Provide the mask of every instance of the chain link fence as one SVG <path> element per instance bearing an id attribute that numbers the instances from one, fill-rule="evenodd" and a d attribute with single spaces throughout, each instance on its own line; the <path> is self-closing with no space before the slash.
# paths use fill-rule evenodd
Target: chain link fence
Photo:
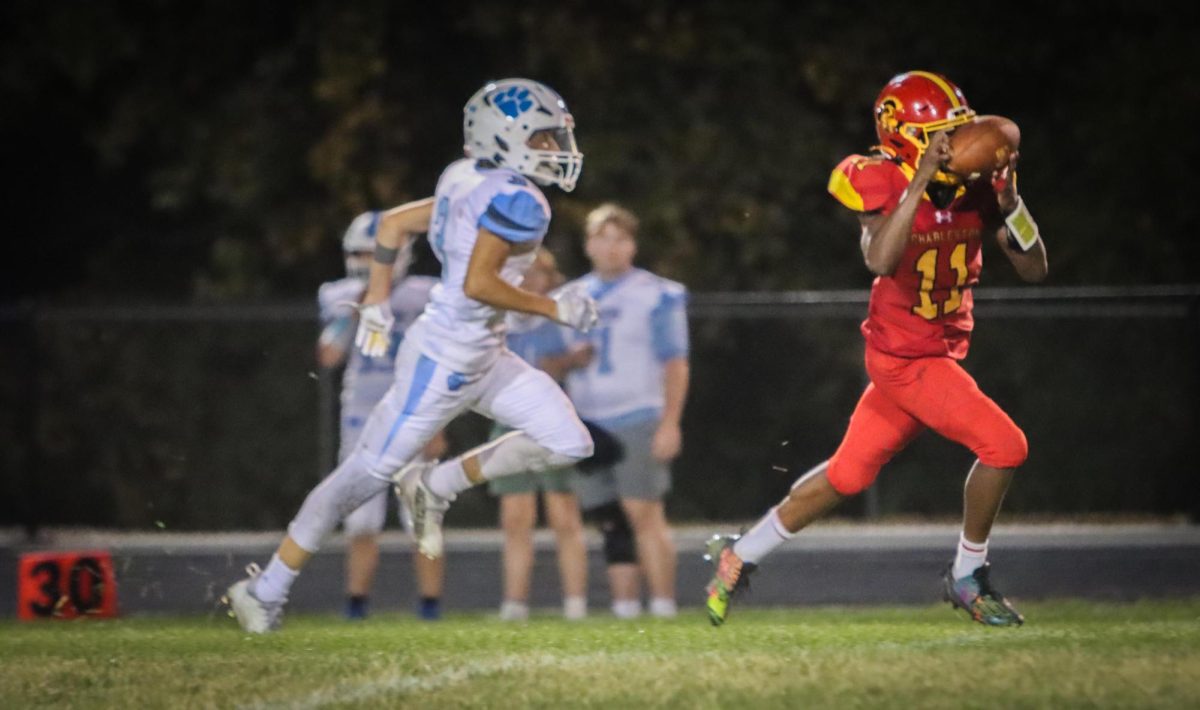
<path id="1" fill-rule="evenodd" d="M 0 390 L 6 404 L 0 417 L 0 526 L 72 525 L 196 530 L 279 529 L 288 521 L 315 480 L 330 468 L 336 446 L 336 374 L 320 372 L 315 365 L 316 314 L 310 303 L 242 306 L 20 307 L 0 311 Z M 966 367 L 1028 434 L 1032 452 L 1005 504 L 1009 512 L 1179 514 L 1200 518 L 1200 488 L 1190 446 L 1200 433 L 1200 286 L 1169 287 L 976 289 L 977 328 Z M 685 420 L 685 452 L 674 467 L 675 485 L 667 506 L 676 521 L 751 519 L 784 494 L 797 476 L 833 452 L 865 382 L 859 326 L 869 294 L 857 291 L 693 294 L 690 305 L 693 380 Z M 847 514 L 940 516 L 957 513 L 970 452 L 927 433 L 885 468 L 875 489 L 844 507 Z M 494 524 L 495 501 L 474 491 L 451 511 L 450 525 Z M 480 417 L 466 417 L 449 428 L 455 451 L 477 444 L 489 427 Z"/>

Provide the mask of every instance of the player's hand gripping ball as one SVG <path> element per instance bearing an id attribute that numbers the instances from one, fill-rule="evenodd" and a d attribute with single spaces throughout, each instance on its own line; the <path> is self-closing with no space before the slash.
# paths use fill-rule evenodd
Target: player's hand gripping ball
<path id="1" fill-rule="evenodd" d="M 978 117 L 972 122 L 956 128 L 950 138 L 952 156 L 945 169 L 967 182 L 983 176 L 989 176 L 1008 165 L 1011 156 L 1018 150 L 1020 141 L 1020 129 L 1014 122 L 1004 117 L 991 115 Z"/>

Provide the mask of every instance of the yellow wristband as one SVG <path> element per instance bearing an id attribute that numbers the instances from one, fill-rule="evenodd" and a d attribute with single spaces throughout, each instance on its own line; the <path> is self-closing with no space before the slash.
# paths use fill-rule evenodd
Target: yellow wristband
<path id="1" fill-rule="evenodd" d="M 1008 230 L 1011 244 L 1022 252 L 1027 252 L 1034 247 L 1040 238 L 1038 227 L 1028 210 L 1022 198 L 1018 197 L 1017 207 L 1004 219 Z"/>

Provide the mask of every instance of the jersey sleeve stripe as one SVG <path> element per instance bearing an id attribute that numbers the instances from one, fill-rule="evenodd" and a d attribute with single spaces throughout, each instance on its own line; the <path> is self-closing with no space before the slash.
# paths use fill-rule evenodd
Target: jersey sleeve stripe
<path id="1" fill-rule="evenodd" d="M 855 188 L 840 165 L 831 174 L 827 189 L 832 196 L 847 207 L 855 211 L 861 212 L 865 210 L 863 198 Z"/>

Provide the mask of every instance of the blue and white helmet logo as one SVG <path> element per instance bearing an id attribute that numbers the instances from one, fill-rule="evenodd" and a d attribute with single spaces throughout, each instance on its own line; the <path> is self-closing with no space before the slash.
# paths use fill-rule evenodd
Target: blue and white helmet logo
<path id="1" fill-rule="evenodd" d="M 508 117 L 515 118 L 534 106 L 533 101 L 530 97 L 531 92 L 525 88 L 517 86 L 512 86 L 496 95 L 493 102 Z"/>

